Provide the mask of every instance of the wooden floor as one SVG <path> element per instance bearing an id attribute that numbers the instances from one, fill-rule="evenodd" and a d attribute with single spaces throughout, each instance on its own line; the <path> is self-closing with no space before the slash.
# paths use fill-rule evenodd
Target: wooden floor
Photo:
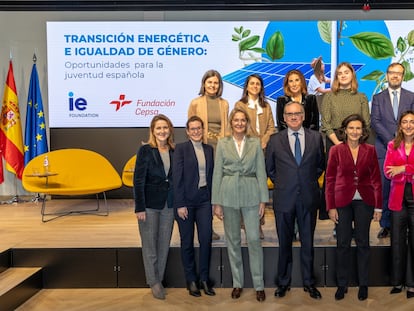
<path id="1" fill-rule="evenodd" d="M 12 248 L 34 248 L 99 247 L 140 247 L 141 243 L 138 231 L 133 205 L 133 200 L 129 199 L 108 200 L 110 211 L 109 216 L 83 215 L 75 214 L 62 217 L 46 223 L 42 223 L 40 213 L 41 203 L 29 202 L 0 205 L 0 251 Z M 96 200 L 63 200 L 59 199 L 46 202 L 49 211 L 61 211 L 94 208 L 96 204 Z M 318 221 L 315 234 L 315 246 L 336 246 L 336 241 L 332 235 L 333 223 L 329 220 Z M 265 237 L 262 243 L 263 247 L 273 247 L 279 245 L 276 233 L 274 216 L 272 208 L 268 207 L 265 212 L 265 224 L 263 228 Z M 372 222 L 370 240 L 372 246 L 389 245 L 389 239 L 377 239 L 376 236 L 379 230 L 379 222 Z M 215 231 L 220 235 L 221 239 L 213 242 L 213 246 L 225 246 L 223 223 L 214 217 L 213 226 Z M 180 247 L 178 229 L 175 224 L 171 244 L 171 246 Z M 242 242 L 246 241 L 243 233 Z M 23 199 L 30 200 L 30 197 Z"/>
<path id="2" fill-rule="evenodd" d="M 313 300 L 299 288 L 294 288 L 283 298 L 274 298 L 274 289 L 266 289 L 267 299 L 262 303 L 255 301 L 255 293 L 253 289 L 245 289 L 240 299 L 234 300 L 230 298 L 231 289 L 216 289 L 217 296 L 212 297 L 204 296 L 197 298 L 188 295 L 186 289 L 169 289 L 165 300 L 155 300 L 148 289 L 76 289 L 72 290 L 64 289 L 43 290 L 16 310 L 21 311 L 54 311 L 58 310 L 83 311 L 89 311 L 98 310 L 102 311 L 135 310 L 146 311 L 150 310 L 163 311 L 175 310 L 180 311 L 201 311 L 208 310 L 223 311 L 251 311 L 255 310 L 266 311 L 324 311 L 357 311 L 361 310 L 392 311 L 414 311 L 414 299 L 406 300 L 405 294 L 393 295 L 388 294 L 389 288 L 373 287 L 369 290 L 369 298 L 362 302 L 357 299 L 357 288 L 350 288 L 344 300 L 338 301 L 334 299 L 335 288 L 326 288 L 320 289 L 323 296 L 321 300 Z"/>
<path id="3" fill-rule="evenodd" d="M 230 295 L 231 289 L 225 288 L 216 289 L 217 296 L 196 298 L 189 296 L 185 289 L 176 288 L 168 289 L 167 299 L 163 301 L 153 299 L 149 289 L 50 289 L 41 291 L 17 310 L 45 311 L 54 310 L 155 310 L 164 311 L 174 308 L 178 310 L 223 310 L 323 310 L 414 310 L 414 300 L 407 300 L 404 293 L 397 295 L 389 295 L 390 288 L 372 286 L 369 290 L 369 299 L 363 302 L 356 300 L 357 288 L 351 288 L 345 299 L 338 302 L 333 299 L 335 288 L 319 288 L 324 298 L 320 301 L 313 300 L 300 288 L 294 288 L 282 299 L 273 297 L 274 288 L 266 288 L 267 300 L 263 303 L 257 303 L 253 289 L 245 289 L 240 300 L 231 300 Z M 41 204 L 33 202 L 0 205 L 0 251 L 12 248 L 19 248 L 112 247 L 139 247 L 140 243 L 135 216 L 133 212 L 133 201 L 128 199 L 110 201 L 110 214 L 106 217 L 91 215 L 75 215 L 67 216 L 42 224 L 40 213 Z M 327 220 L 318 222 L 315 237 L 315 245 L 335 247 L 335 241 L 332 237 L 332 223 Z M 52 200 L 47 202 L 48 207 L 58 210 L 93 207 L 96 202 L 92 200 Z M 274 220 L 272 209 L 266 209 L 265 239 L 262 246 L 268 247 L 277 245 Z M 389 245 L 389 239 L 380 240 L 375 237 L 379 229 L 378 223 L 373 223 L 371 230 L 371 245 Z M 221 240 L 213 242 L 213 246 L 225 246 L 222 223 L 215 219 L 213 225 L 216 232 L 221 236 Z M 175 226 L 171 246 L 179 246 L 178 230 Z"/>

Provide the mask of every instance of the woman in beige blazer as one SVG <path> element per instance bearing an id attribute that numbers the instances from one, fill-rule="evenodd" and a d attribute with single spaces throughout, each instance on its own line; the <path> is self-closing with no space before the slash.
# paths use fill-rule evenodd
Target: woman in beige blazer
<path id="1" fill-rule="evenodd" d="M 203 76 L 199 93 L 200 96 L 191 101 L 188 111 L 188 118 L 195 115 L 201 118 L 204 124 L 203 142 L 212 145 L 215 149 L 218 139 L 225 136 L 228 131 L 228 122 L 229 104 L 225 99 L 221 98 L 223 91 L 223 82 L 220 73 L 215 70 L 209 70 Z"/>
<path id="2" fill-rule="evenodd" d="M 235 105 L 235 107 L 244 109 L 248 113 L 251 123 L 248 130 L 248 134 L 260 138 L 262 149 L 265 149 L 269 140 L 271 135 L 275 132 L 275 125 L 272 111 L 270 105 L 265 100 L 263 80 L 259 74 L 253 74 L 248 76 L 245 82 L 242 97 Z"/>
<path id="3" fill-rule="evenodd" d="M 233 282 L 233 290 L 231 295 L 233 299 L 239 298 L 243 289 L 244 274 L 242 261 L 240 221 L 243 215 L 245 227 L 253 286 L 256 291 L 256 299 L 261 302 L 265 300 L 263 273 L 263 253 L 259 233 L 259 220 L 264 212 L 265 204 L 269 199 L 264 157 L 259 138 L 246 135 L 249 123 L 249 115 L 241 108 L 234 108 L 230 115 L 230 123 L 232 135 L 219 140 L 217 147 L 212 188 L 212 202 L 214 209 L 214 214 L 220 219 L 224 221 L 224 228 Z"/>
<path id="4" fill-rule="evenodd" d="M 191 101 L 188 111 L 188 117 L 197 116 L 202 119 L 204 124 L 203 133 L 203 143 L 211 145 L 215 151 L 217 145 L 218 139 L 225 136 L 228 132 L 228 122 L 229 104 L 225 99 L 221 98 L 223 91 L 223 82 L 220 73 L 215 70 L 209 70 L 203 75 L 199 95 L 201 95 Z M 213 240 L 219 240 L 220 236 L 213 230 L 212 237 Z"/>

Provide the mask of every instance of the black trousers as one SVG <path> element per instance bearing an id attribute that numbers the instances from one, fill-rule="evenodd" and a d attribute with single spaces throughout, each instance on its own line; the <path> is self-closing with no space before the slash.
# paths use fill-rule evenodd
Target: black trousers
<path id="1" fill-rule="evenodd" d="M 391 285 L 396 286 L 401 285 L 405 285 L 409 287 L 414 287 L 414 265 L 413 261 L 414 247 L 414 203 L 412 190 L 412 186 L 410 183 L 406 183 L 404 193 L 404 197 L 401 211 L 391 211 L 391 260 L 392 264 L 391 273 Z M 411 253 L 411 260 L 408 260 L 408 249 Z M 407 274 L 409 270 L 411 273 Z"/>
<path id="2" fill-rule="evenodd" d="M 359 286 L 368 286 L 369 266 L 369 256 L 370 250 L 369 237 L 371 221 L 373 217 L 374 207 L 368 205 L 361 200 L 353 200 L 350 204 L 342 208 L 338 208 L 338 224 L 336 225 L 337 241 L 336 259 L 337 265 L 337 286 L 348 286 L 349 281 L 349 277 L 351 274 L 351 244 L 353 232 L 353 223 L 354 225 L 355 240 L 357 248 L 357 260 L 358 278 Z"/>

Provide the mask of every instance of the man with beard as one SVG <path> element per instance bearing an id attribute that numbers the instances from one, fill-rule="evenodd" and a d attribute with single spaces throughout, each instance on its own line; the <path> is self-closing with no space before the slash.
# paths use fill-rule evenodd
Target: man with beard
<path id="1" fill-rule="evenodd" d="M 375 145 L 382 174 L 383 200 L 383 211 L 380 223 L 381 229 L 377 236 L 379 239 L 388 237 L 390 233 L 390 211 L 388 208 L 388 201 L 390 189 L 390 180 L 384 177 L 383 166 L 388 142 L 394 139 L 396 132 L 399 118 L 403 112 L 414 109 L 414 93 L 407 90 L 401 87 L 402 82 L 404 79 L 405 69 L 403 65 L 399 63 L 392 63 L 387 67 L 386 78 L 389 87 L 380 93 L 373 96 L 371 112 L 371 123 L 372 127 L 376 133 Z"/>

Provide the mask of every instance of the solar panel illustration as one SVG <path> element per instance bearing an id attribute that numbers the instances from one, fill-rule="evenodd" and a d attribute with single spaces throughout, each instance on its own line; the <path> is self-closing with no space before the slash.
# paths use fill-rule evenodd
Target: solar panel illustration
<path id="1" fill-rule="evenodd" d="M 277 97 L 283 95 L 283 80 L 286 73 L 293 69 L 299 70 L 304 74 L 307 84 L 313 73 L 313 70 L 309 63 L 293 63 L 271 62 L 256 62 L 233 72 L 223 76 L 223 81 L 243 89 L 246 78 L 252 74 L 258 74 L 263 78 L 265 90 L 265 95 L 268 100 L 276 101 Z M 331 70 L 331 65 L 325 63 L 325 73 L 328 77 L 332 77 Z M 352 64 L 356 72 L 363 67 L 363 64 Z"/>

